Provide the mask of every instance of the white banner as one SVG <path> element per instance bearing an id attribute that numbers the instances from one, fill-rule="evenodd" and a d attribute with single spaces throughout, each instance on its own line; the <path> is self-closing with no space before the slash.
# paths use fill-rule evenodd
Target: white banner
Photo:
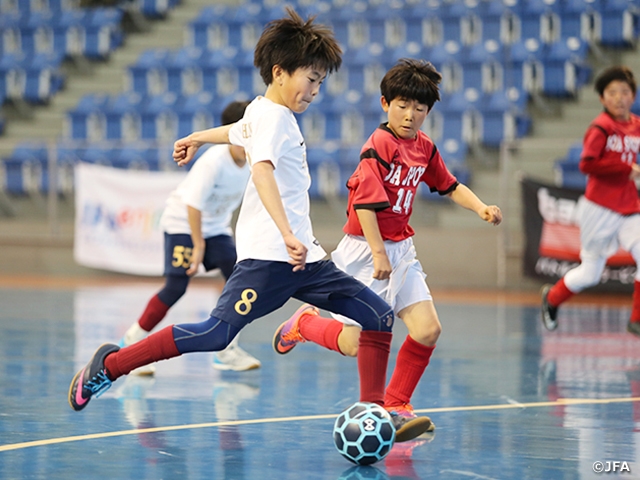
<path id="1" fill-rule="evenodd" d="M 164 269 L 164 237 L 159 222 L 167 198 L 185 176 L 187 172 L 157 172 L 126 170 L 79 162 L 75 167 L 76 207 L 74 257 L 77 263 L 90 267 L 138 275 L 161 276 Z"/>

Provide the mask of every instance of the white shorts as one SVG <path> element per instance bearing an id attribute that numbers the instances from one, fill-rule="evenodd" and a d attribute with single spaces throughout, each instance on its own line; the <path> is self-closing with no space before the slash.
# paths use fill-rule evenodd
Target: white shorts
<path id="1" fill-rule="evenodd" d="M 369 245 L 364 237 L 345 235 L 331 255 L 332 259 L 338 268 L 359 280 L 381 297 L 392 307 L 395 314 L 407 307 L 419 302 L 432 300 L 432 296 L 425 280 L 426 276 L 419 261 L 417 260 L 416 251 L 411 238 L 399 242 L 385 241 L 386 252 L 392 267 L 392 272 L 389 279 L 383 280 L 377 280 L 373 278 L 373 259 Z M 359 325 L 358 323 L 346 317 L 339 315 L 332 315 L 338 320 L 348 325 Z"/>
<path id="2" fill-rule="evenodd" d="M 634 244 L 640 240 L 640 215 L 623 216 L 607 208 L 601 206 L 581 196 L 579 201 L 580 223 L 581 258 L 607 258 L 611 256 L 621 247 L 626 251 L 630 251 Z"/>

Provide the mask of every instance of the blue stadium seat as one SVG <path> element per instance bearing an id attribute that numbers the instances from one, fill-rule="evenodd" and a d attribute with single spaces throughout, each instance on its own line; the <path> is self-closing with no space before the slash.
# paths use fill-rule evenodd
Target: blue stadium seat
<path id="1" fill-rule="evenodd" d="M 178 120 L 178 128 L 177 137 L 181 138 L 195 131 L 210 128 L 219 123 L 215 123 L 214 111 L 219 112 L 220 107 L 214 105 L 214 103 L 222 103 L 209 92 L 201 92 L 193 95 L 184 96 L 178 99 L 176 109 Z"/>
<path id="2" fill-rule="evenodd" d="M 564 158 L 557 160 L 554 164 L 554 168 L 556 176 L 556 183 L 564 188 L 584 189 L 586 186 L 586 177 L 579 169 L 579 163 L 582 151 L 582 142 L 575 142 L 568 150 L 567 154 Z"/>
<path id="3" fill-rule="evenodd" d="M 151 97 L 145 103 L 144 107 L 141 113 L 141 138 L 145 140 L 154 140 L 173 139 L 177 138 L 178 122 L 176 111 L 178 96 L 171 92 Z"/>
<path id="4" fill-rule="evenodd" d="M 600 38 L 600 42 L 604 45 L 617 48 L 624 48 L 634 46 L 637 40 L 637 31 L 640 20 L 640 10 L 632 6 L 628 0 L 607 0 L 600 3 L 600 12 L 602 24 L 602 29 Z"/>
<path id="5" fill-rule="evenodd" d="M 189 36 L 187 43 L 189 46 L 205 48 L 211 50 L 219 49 L 228 46 L 228 29 L 224 19 L 230 7 L 223 5 L 214 5 L 202 8 L 194 19 L 190 21 L 188 29 Z"/>
<path id="6" fill-rule="evenodd" d="M 113 167 L 117 168 L 137 170 L 158 171 L 160 170 L 159 152 L 157 148 L 151 147 L 143 142 L 133 144 L 124 144 L 114 152 Z"/>
<path id="7" fill-rule="evenodd" d="M 173 51 L 166 60 L 165 66 L 167 74 L 167 90 L 174 93 L 187 95 L 194 94 L 202 90 L 203 86 L 203 75 L 201 65 L 201 61 L 205 51 L 196 47 L 186 47 Z"/>
<path id="8" fill-rule="evenodd" d="M 140 0 L 140 12 L 145 16 L 151 18 L 163 18 L 167 15 L 171 8 L 175 7 L 175 2 L 168 0 Z"/>
<path id="9" fill-rule="evenodd" d="M 502 64 L 502 51 L 499 43 L 494 40 L 490 40 L 483 42 L 479 42 L 469 48 L 468 52 L 463 58 L 463 77 L 462 88 L 479 88 L 484 92 L 491 92 L 503 89 L 504 79 L 504 74 Z"/>
<path id="10" fill-rule="evenodd" d="M 406 38 L 410 41 L 415 41 L 427 47 L 442 43 L 443 39 L 443 29 L 442 22 L 439 17 L 439 5 L 435 2 L 421 2 L 415 2 L 407 3 L 404 8 L 404 17 L 407 29 Z"/>
<path id="11" fill-rule="evenodd" d="M 25 100 L 35 103 L 45 103 L 56 93 L 61 89 L 64 83 L 64 77 L 60 69 L 63 59 L 61 54 L 55 53 L 39 53 L 31 56 L 25 60 L 24 67 L 26 74 L 25 90 L 24 95 Z"/>
<path id="12" fill-rule="evenodd" d="M 328 144 L 323 146 L 307 148 L 307 161 L 309 168 L 311 179 L 311 186 L 309 190 L 310 198 L 315 199 L 338 195 L 341 189 L 340 162 L 340 151 L 336 144 Z"/>
<path id="13" fill-rule="evenodd" d="M 86 48 L 86 26 L 89 22 L 90 15 L 86 9 L 73 9 L 71 10 L 61 10 L 54 22 L 53 28 L 54 32 L 54 51 L 61 52 L 68 56 L 79 56 L 84 55 Z"/>
<path id="14" fill-rule="evenodd" d="M 508 6 L 501 0 L 488 0 L 485 2 L 481 2 L 479 6 L 478 13 L 482 21 L 481 32 L 481 41 L 493 40 L 507 45 L 512 43 L 518 39 L 519 31 L 520 19 L 517 13 L 512 8 Z"/>
<path id="15" fill-rule="evenodd" d="M 505 48 L 503 61 L 504 69 L 504 83 L 505 89 L 515 88 L 530 95 L 541 90 L 543 81 L 543 50 L 539 41 L 534 39 L 529 39 L 525 41 L 517 41 Z"/>
<path id="16" fill-rule="evenodd" d="M 133 141 L 139 139 L 141 135 L 141 117 L 140 113 L 144 108 L 145 97 L 135 92 L 125 92 L 110 98 L 103 111 L 106 119 L 106 134 L 105 138 L 108 140 L 116 140 Z"/>
<path id="17" fill-rule="evenodd" d="M 82 97 L 77 105 L 74 109 L 67 112 L 67 137 L 71 139 L 82 140 L 89 140 L 94 141 L 103 139 L 105 135 L 106 125 L 105 111 L 109 100 L 109 96 L 101 94 L 87 94 Z"/>
<path id="18" fill-rule="evenodd" d="M 44 53 L 53 51 L 54 41 L 54 31 L 52 27 L 54 19 L 54 15 L 50 12 L 33 12 L 28 15 L 20 28 L 21 42 L 21 51 L 27 54 L 40 53 Z"/>
<path id="19" fill-rule="evenodd" d="M 23 99 L 25 94 L 26 84 L 26 71 L 24 68 L 25 56 L 19 52 L 12 54 L 5 54 L 0 57 L 0 97 L 8 99 Z"/>
<path id="20" fill-rule="evenodd" d="M 236 91 L 238 87 L 237 81 L 237 69 L 235 65 L 235 60 L 238 55 L 238 50 L 234 47 L 226 47 L 226 48 L 213 51 L 207 51 L 201 59 L 201 67 L 203 75 L 203 90 L 211 93 L 215 95 L 223 96 L 228 95 Z"/>
<path id="21" fill-rule="evenodd" d="M 117 48 L 122 44 L 124 36 L 121 26 L 122 18 L 124 13 L 122 9 L 108 7 L 89 9 L 88 22 L 86 26 L 86 33 L 85 56 L 92 58 L 103 59 L 107 58 L 111 52 Z"/>
<path id="22" fill-rule="evenodd" d="M 20 144 L 15 147 L 10 157 L 4 159 L 6 189 L 9 193 L 18 195 L 29 194 L 37 194 L 42 190 L 43 182 L 43 170 L 47 162 L 48 155 L 46 144 L 26 142 Z"/>
<path id="23" fill-rule="evenodd" d="M 128 89 L 143 95 L 158 95 L 167 91 L 167 72 L 165 66 L 172 53 L 169 49 L 150 49 L 141 53 L 136 62 L 127 68 Z"/>
<path id="24" fill-rule="evenodd" d="M 586 58 L 588 46 L 587 43 L 575 37 L 571 37 L 566 39 L 562 39 L 547 46 L 544 51 L 543 63 L 544 67 L 544 75 L 543 92 L 548 95 L 559 97 L 572 97 L 576 95 L 578 89 L 586 80 L 590 75 L 590 70 L 586 62 Z"/>
<path id="25" fill-rule="evenodd" d="M 119 148 L 115 147 L 111 144 L 104 145 L 99 143 L 89 143 L 82 153 L 81 161 L 92 164 L 107 166 L 112 166 L 119 153 Z"/>
<path id="26" fill-rule="evenodd" d="M 0 54 L 14 54 L 22 51 L 21 42 L 21 34 L 20 29 L 21 21 L 21 17 L 19 13 L 12 14 L 10 13 L 3 13 L 0 16 Z"/>

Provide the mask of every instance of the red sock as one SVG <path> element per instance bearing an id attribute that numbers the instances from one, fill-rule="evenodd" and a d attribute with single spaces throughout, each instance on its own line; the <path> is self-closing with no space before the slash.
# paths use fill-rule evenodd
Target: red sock
<path id="1" fill-rule="evenodd" d="M 395 368 L 385 394 L 385 406 L 401 405 L 406 403 L 410 403 L 411 398 L 418 383 L 428 365 L 435 346 L 425 346 L 416 341 L 408 335 L 405 340 L 399 351 L 396 361 Z"/>
<path id="2" fill-rule="evenodd" d="M 634 289 L 633 296 L 632 309 L 630 321 L 635 323 L 640 322 L 640 281 L 634 281 Z"/>
<path id="3" fill-rule="evenodd" d="M 150 332 L 166 315 L 170 307 L 163 303 L 156 294 L 155 296 L 150 299 L 144 311 L 138 321 L 141 328 L 148 332 Z"/>
<path id="4" fill-rule="evenodd" d="M 324 318 L 317 315 L 304 315 L 300 320 L 299 324 L 300 328 L 300 333 L 305 340 L 315 343 L 330 350 L 336 351 L 342 354 L 338 345 L 338 338 L 343 328 L 344 324 L 334 319 Z"/>
<path id="5" fill-rule="evenodd" d="M 181 355 L 175 344 L 173 336 L 173 326 L 168 326 L 156 333 L 150 335 L 144 339 L 107 356 L 105 360 L 105 366 L 112 381 L 122 376 L 127 374 L 136 368 L 155 362 L 175 357 Z"/>
<path id="6" fill-rule="evenodd" d="M 359 342 L 359 348 L 357 357 L 360 380 L 360 401 L 365 402 L 371 402 L 383 406 L 384 404 L 384 391 L 386 380 L 386 374 L 392 336 L 391 332 L 368 331 L 361 331 Z"/>
<path id="7" fill-rule="evenodd" d="M 562 278 L 551 288 L 548 294 L 548 301 L 551 306 L 555 307 L 559 306 L 575 294 L 571 291 L 567 287 L 564 281 L 564 278 Z"/>

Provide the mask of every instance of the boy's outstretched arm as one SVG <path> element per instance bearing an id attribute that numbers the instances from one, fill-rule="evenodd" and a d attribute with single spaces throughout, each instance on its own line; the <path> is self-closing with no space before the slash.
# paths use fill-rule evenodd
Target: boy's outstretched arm
<path id="1" fill-rule="evenodd" d="M 283 237 L 290 258 L 289 263 L 294 266 L 293 271 L 304 270 L 306 262 L 307 247 L 295 237 L 290 226 L 281 198 L 281 195 L 273 173 L 274 169 L 273 164 L 268 161 L 261 161 L 253 164 L 251 176 L 261 200 Z"/>
<path id="2" fill-rule="evenodd" d="M 483 202 L 466 186 L 460 183 L 455 190 L 447 195 L 454 201 L 454 202 L 461 206 L 477 213 L 479 217 L 485 221 L 494 225 L 499 225 L 502 220 L 502 214 L 500 208 L 495 205 L 488 206 Z"/>
<path id="3" fill-rule="evenodd" d="M 205 143 L 218 144 L 229 144 L 229 130 L 233 124 L 230 124 L 206 130 L 194 132 L 188 136 L 177 140 L 174 144 L 173 159 L 179 166 L 183 166 L 189 163 L 194 157 L 198 149 Z"/>

